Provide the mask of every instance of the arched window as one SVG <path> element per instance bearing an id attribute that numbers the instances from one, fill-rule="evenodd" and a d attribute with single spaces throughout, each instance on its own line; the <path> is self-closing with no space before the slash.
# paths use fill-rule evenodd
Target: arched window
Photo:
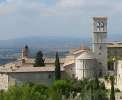
<path id="1" fill-rule="evenodd" d="M 99 73 L 99 77 L 103 77 L 102 76 L 103 72 L 102 74 L 102 69 L 100 69 Z"/>
<path id="2" fill-rule="evenodd" d="M 101 21 L 100 26 L 102 30 L 103 32 L 104 30 L 104 23 L 105 22 Z"/>
<path id="3" fill-rule="evenodd" d="M 100 23 L 99 20 L 96 24 L 97 31 L 100 31 Z"/>

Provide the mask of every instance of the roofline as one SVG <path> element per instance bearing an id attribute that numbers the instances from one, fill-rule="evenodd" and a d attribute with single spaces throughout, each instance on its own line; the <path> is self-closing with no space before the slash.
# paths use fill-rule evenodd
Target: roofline
<path id="1" fill-rule="evenodd" d="M 108 19 L 107 16 L 96 16 L 92 18 L 95 19 L 106 19 L 107 20 Z"/>
<path id="2" fill-rule="evenodd" d="M 34 73 L 41 72 L 39 73 L 48 72 L 56 72 L 54 71 L 22 71 L 24 72 L 20 71 L 13 71 L 9 72 L 11 71 L 5 71 L 7 72 L 3 71 L 4 72 L 1 71 L 0 73 Z M 64 72 L 64 70 L 60 71 L 63 72 Z"/>
<path id="3" fill-rule="evenodd" d="M 109 45 L 106 47 L 111 48 L 122 48 L 122 44 L 121 46 L 117 45 Z"/>

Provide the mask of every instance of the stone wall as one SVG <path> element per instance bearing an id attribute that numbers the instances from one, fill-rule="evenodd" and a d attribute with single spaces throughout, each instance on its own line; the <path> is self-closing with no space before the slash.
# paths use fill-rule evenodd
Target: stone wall
<path id="1" fill-rule="evenodd" d="M 21 84 L 25 82 L 30 82 L 39 84 L 43 84 L 48 85 L 52 83 L 54 79 L 54 72 L 30 72 L 26 73 L 10 73 L 8 74 L 9 78 L 8 76 L 9 80 L 8 85 L 11 86 L 16 85 L 14 84 L 18 85 Z"/>
<path id="2" fill-rule="evenodd" d="M 8 88 L 8 75 L 3 73 L 0 73 L 0 90 L 7 90 Z"/>

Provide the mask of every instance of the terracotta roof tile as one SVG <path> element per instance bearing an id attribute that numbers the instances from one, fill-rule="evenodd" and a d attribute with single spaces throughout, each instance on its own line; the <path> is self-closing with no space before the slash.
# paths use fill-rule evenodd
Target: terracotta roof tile
<path id="1" fill-rule="evenodd" d="M 13 72 L 18 73 L 21 72 L 19 73 L 28 72 L 51 72 L 55 71 L 55 67 L 45 67 L 47 66 L 43 67 L 35 67 L 31 66 L 27 67 L 23 66 L 21 67 L 17 67 L 13 68 L 15 67 L 6 68 L 2 67 L 0 68 L 0 72 L 13 73 L 11 72 L 15 73 Z M 61 71 L 63 71 L 64 70 L 61 66 Z"/>

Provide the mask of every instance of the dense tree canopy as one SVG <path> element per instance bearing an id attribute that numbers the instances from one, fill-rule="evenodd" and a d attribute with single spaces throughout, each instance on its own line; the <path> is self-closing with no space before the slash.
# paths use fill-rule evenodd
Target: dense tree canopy
<path id="1" fill-rule="evenodd" d="M 62 80 L 54 81 L 53 85 L 47 86 L 35 84 L 25 84 L 17 86 L 12 87 L 7 91 L 1 91 L 0 94 L 0 100 L 107 100 L 106 90 L 101 82 L 98 82 L 100 81 L 96 79 L 94 80 L 85 80 L 81 81 L 73 80 Z"/>
<path id="2" fill-rule="evenodd" d="M 45 65 L 43 57 L 43 55 L 42 51 L 38 51 L 36 55 L 34 66 L 35 67 L 44 67 Z"/>

